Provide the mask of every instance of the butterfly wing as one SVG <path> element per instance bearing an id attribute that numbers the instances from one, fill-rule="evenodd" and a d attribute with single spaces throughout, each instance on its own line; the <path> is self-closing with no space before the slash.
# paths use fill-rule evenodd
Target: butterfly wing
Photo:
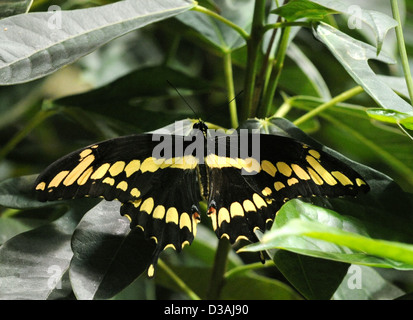
<path id="1" fill-rule="evenodd" d="M 200 200 L 196 169 L 196 162 L 177 154 L 175 148 L 178 140 L 183 149 L 190 141 L 184 141 L 182 136 L 168 136 L 168 142 L 164 135 L 148 134 L 143 134 L 116 138 L 85 147 L 62 158 L 49 166 L 36 180 L 35 187 L 39 200 L 43 201 L 87 197 L 101 197 L 107 200 L 117 199 L 122 203 L 121 214 L 127 216 L 131 222 L 131 227 L 138 227 L 142 229 L 146 237 L 154 240 L 157 244 L 148 273 L 152 276 L 160 252 L 168 246 L 180 251 L 185 244 L 189 244 L 193 241 L 199 217 L 197 206 Z M 162 138 L 165 146 L 171 148 L 162 150 Z M 155 151 L 158 156 L 154 156 Z"/>
<path id="2" fill-rule="evenodd" d="M 239 135 L 237 144 L 228 137 L 215 138 L 216 149 L 207 156 L 206 160 L 209 170 L 210 179 L 209 212 L 215 231 L 220 238 L 226 236 L 232 243 L 242 238 L 255 242 L 256 238 L 254 233 L 256 229 L 264 230 L 272 224 L 275 214 L 287 200 L 299 197 L 324 196 L 328 197 L 353 196 L 369 190 L 368 185 L 356 171 L 341 161 L 325 152 L 313 148 L 294 139 L 282 136 L 260 134 L 256 135 L 248 134 L 249 143 L 243 144 Z M 215 150 L 223 149 L 226 145 L 225 153 L 220 153 Z M 243 151 L 243 145 L 248 146 Z M 260 147 L 255 149 L 251 146 Z"/>

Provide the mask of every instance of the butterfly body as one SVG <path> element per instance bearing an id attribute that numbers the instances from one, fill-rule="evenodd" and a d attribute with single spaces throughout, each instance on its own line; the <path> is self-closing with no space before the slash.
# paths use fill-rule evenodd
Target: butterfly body
<path id="1" fill-rule="evenodd" d="M 189 135 L 151 133 L 127 136 L 104 141 L 78 150 L 51 164 L 36 180 L 35 187 L 39 200 L 43 201 L 86 197 L 101 197 L 107 200 L 119 200 L 122 204 L 121 213 L 130 220 L 131 226 L 142 229 L 146 237 L 154 240 L 157 246 L 147 273 L 152 277 L 160 252 L 169 246 L 178 251 L 193 241 L 200 218 L 199 202 L 205 199 L 208 208 L 207 212 L 218 238 L 227 238 L 233 243 L 241 239 L 256 241 L 255 230 L 264 230 L 270 226 L 276 213 L 286 200 L 299 197 L 322 196 L 336 197 L 346 195 L 355 196 L 361 192 L 366 192 L 370 189 L 361 176 L 350 167 L 328 154 L 288 137 L 236 131 L 229 135 L 210 131 L 203 121 L 195 122 Z"/>

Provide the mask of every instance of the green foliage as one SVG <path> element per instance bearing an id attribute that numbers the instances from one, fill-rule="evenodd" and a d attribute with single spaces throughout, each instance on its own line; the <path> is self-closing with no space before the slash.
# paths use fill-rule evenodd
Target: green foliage
<path id="1" fill-rule="evenodd" d="M 58 7 L 50 1 L 0 1 L 0 280 L 0 299 L 169 299 L 173 298 L 272 299 L 381 299 L 410 298 L 413 290 L 413 163 L 411 77 L 408 71 L 408 56 L 397 52 L 413 50 L 411 23 L 400 21 L 413 8 L 409 2 L 398 8 L 397 1 L 383 2 L 367 1 L 357 5 L 355 1 L 295 0 L 287 2 L 258 0 L 193 2 L 189 0 L 57 1 Z M 154 246 L 119 215 L 119 203 L 88 199 L 42 203 L 35 199 L 32 190 L 36 174 L 56 159 L 82 146 L 112 137 L 155 130 L 180 119 L 196 117 L 167 82 L 171 82 L 203 119 L 220 127 L 258 128 L 264 133 L 282 133 L 319 147 L 355 168 L 369 183 L 371 190 L 367 195 L 351 199 L 298 199 L 287 202 L 278 212 L 272 228 L 255 244 L 236 243 L 235 251 L 215 236 L 204 213 L 195 241 L 178 255 L 170 249 L 162 253 L 155 279 L 147 281 L 145 268 Z M 257 251 L 263 251 L 269 260 L 261 265 Z"/>

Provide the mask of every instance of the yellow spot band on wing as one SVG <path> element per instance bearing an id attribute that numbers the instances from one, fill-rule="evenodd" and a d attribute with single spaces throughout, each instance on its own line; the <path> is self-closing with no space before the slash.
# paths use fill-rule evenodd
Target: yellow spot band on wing
<path id="1" fill-rule="evenodd" d="M 165 207 L 162 205 L 158 205 L 153 212 L 153 217 L 156 219 L 163 219 L 165 214 Z"/>
<path id="2" fill-rule="evenodd" d="M 274 183 L 274 189 L 277 191 L 282 190 L 280 189 L 285 188 L 285 185 L 281 182 L 278 181 Z"/>
<path id="3" fill-rule="evenodd" d="M 47 188 L 58 187 L 61 182 L 69 173 L 69 171 L 61 171 L 51 180 Z"/>
<path id="4" fill-rule="evenodd" d="M 141 164 L 140 160 L 133 160 L 129 162 L 124 169 L 125 173 L 127 178 L 131 176 L 131 175 L 139 170 Z"/>
<path id="5" fill-rule="evenodd" d="M 180 229 L 183 229 L 185 226 L 191 232 L 192 230 L 191 225 L 191 221 L 190 217 L 188 213 L 185 212 L 181 214 L 179 221 L 179 225 Z"/>
<path id="6" fill-rule="evenodd" d="M 230 214 L 228 210 L 224 207 L 223 207 L 219 210 L 218 215 L 218 226 L 221 227 L 221 223 L 222 225 L 223 221 L 226 221 L 228 224 L 230 221 Z"/>
<path id="7" fill-rule="evenodd" d="M 177 209 L 174 207 L 169 207 L 166 213 L 166 217 L 165 219 L 166 223 L 170 223 L 170 222 L 175 224 L 178 225 L 179 218 Z"/>
<path id="8" fill-rule="evenodd" d="M 318 162 L 315 158 L 311 156 L 307 156 L 306 159 L 307 161 L 321 177 L 327 184 L 331 185 L 335 185 L 338 183 L 337 182 L 331 174 Z"/>
<path id="9" fill-rule="evenodd" d="M 291 175 L 292 171 L 292 170 L 289 165 L 283 162 L 277 162 L 276 167 L 277 165 L 278 170 L 285 176 L 289 177 Z"/>
<path id="10" fill-rule="evenodd" d="M 104 177 L 110 166 L 110 164 L 108 163 L 104 163 L 106 164 L 103 164 L 92 174 L 91 179 L 96 180 L 96 179 L 100 179 Z"/>
<path id="11" fill-rule="evenodd" d="M 126 191 L 128 187 L 128 183 L 126 181 L 122 181 L 121 182 L 120 181 L 116 187 L 116 188 L 120 189 L 124 191 Z"/>
<path id="12" fill-rule="evenodd" d="M 347 176 L 342 173 L 338 171 L 334 171 L 330 173 L 344 186 L 349 185 L 353 185 L 353 183 Z"/>
<path id="13" fill-rule="evenodd" d="M 270 162 L 266 160 L 263 160 L 261 164 L 261 166 L 262 170 L 269 174 L 270 176 L 275 177 L 275 175 L 277 171 L 276 167 Z"/>
<path id="14" fill-rule="evenodd" d="M 152 211 L 154 206 L 154 201 L 152 197 L 148 197 L 150 198 L 145 199 L 140 208 L 141 211 L 145 211 L 147 214 L 151 214 Z"/>
<path id="15" fill-rule="evenodd" d="M 91 154 L 85 158 L 68 174 L 63 182 L 64 185 L 67 186 L 72 185 L 80 176 L 90 165 L 95 159 L 95 156 Z"/>
<path id="16" fill-rule="evenodd" d="M 79 178 L 77 181 L 78 185 L 84 185 L 88 180 L 93 171 L 93 167 L 89 167 Z"/>
<path id="17" fill-rule="evenodd" d="M 38 190 L 44 191 L 42 190 L 44 190 L 46 185 L 45 182 L 40 182 L 36 187 L 35 189 Z"/>
<path id="18" fill-rule="evenodd" d="M 231 218 L 234 218 L 236 216 L 244 216 L 244 211 L 240 203 L 238 202 L 233 202 L 230 207 L 230 214 Z"/>
<path id="19" fill-rule="evenodd" d="M 119 175 L 123 170 L 125 166 L 125 162 L 123 161 L 118 161 L 113 164 L 112 165 L 109 169 L 109 171 L 110 175 L 114 177 L 115 176 Z"/>
<path id="20" fill-rule="evenodd" d="M 303 180 L 309 180 L 311 179 L 308 173 L 302 168 L 298 165 L 296 164 L 292 164 L 291 167 L 292 168 L 294 172 L 298 177 L 299 178 Z"/>

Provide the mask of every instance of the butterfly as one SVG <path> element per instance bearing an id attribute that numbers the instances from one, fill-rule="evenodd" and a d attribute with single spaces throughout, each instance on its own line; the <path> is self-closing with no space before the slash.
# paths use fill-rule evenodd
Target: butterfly
<path id="1" fill-rule="evenodd" d="M 129 219 L 131 228 L 140 228 L 147 239 L 151 239 L 157 244 L 148 267 L 148 276 L 153 278 L 159 254 L 169 246 L 179 252 L 186 245 L 190 245 L 194 239 L 201 216 L 199 206 L 200 201 L 207 201 L 207 213 L 218 238 L 227 238 L 232 244 L 242 239 L 257 242 L 257 230 L 264 231 L 271 227 L 276 213 L 286 201 L 292 198 L 322 196 L 330 197 L 353 196 L 370 191 L 368 184 L 354 169 L 328 153 L 292 138 L 281 135 L 264 134 L 247 130 L 236 130 L 230 134 L 210 129 L 204 121 L 192 121 L 190 131 L 157 131 L 120 137 L 93 144 L 71 153 L 51 164 L 36 179 L 34 188 L 40 201 L 46 201 L 87 197 L 101 197 L 108 201 L 117 200 L 122 203 L 120 214 Z"/>

